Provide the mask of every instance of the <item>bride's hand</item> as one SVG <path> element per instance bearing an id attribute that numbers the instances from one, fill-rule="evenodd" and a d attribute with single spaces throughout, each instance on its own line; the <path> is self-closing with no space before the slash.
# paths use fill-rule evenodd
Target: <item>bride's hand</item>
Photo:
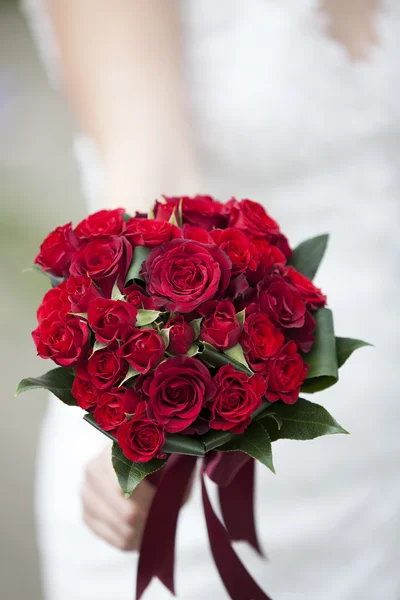
<path id="1" fill-rule="evenodd" d="M 108 447 L 89 462 L 86 468 L 85 478 L 82 488 L 83 517 L 85 522 L 94 533 L 110 544 L 121 550 L 127 551 L 139 549 L 148 512 L 155 493 L 155 488 L 145 480 L 140 483 L 129 499 L 125 498 L 119 485 L 111 463 L 110 448 Z"/>

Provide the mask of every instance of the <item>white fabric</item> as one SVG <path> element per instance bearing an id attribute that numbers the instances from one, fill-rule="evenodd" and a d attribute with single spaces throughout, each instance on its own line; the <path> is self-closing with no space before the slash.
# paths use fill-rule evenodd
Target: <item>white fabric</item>
<path id="1" fill-rule="evenodd" d="M 359 351 L 342 370 L 340 384 L 316 397 L 352 435 L 327 437 L 306 443 L 282 441 L 275 444 L 276 476 L 259 467 L 257 503 L 258 524 L 270 561 L 266 564 L 246 548 L 238 547 L 251 571 L 275 600 L 398 600 L 400 596 L 400 471 L 398 367 L 400 358 L 399 277 L 400 148 L 399 65 L 400 14 L 397 0 L 385 1 L 375 19 L 380 46 L 371 49 L 369 61 L 350 62 L 344 49 L 327 36 L 324 18 L 318 13 L 315 0 L 185 0 L 182 4 L 186 84 L 192 113 L 193 134 L 211 193 L 224 200 L 233 194 L 263 202 L 293 244 L 323 231 L 331 234 L 329 249 L 317 278 L 334 310 L 337 334 L 373 341 L 377 348 Z M 135 556 L 118 552 L 93 536 L 82 523 L 79 490 L 84 465 L 104 444 L 102 437 L 81 419 L 81 410 L 66 408 L 53 399 L 45 419 L 39 454 L 37 509 L 47 600 L 125 600 L 132 597 Z M 198 489 L 180 520 L 177 553 L 177 591 L 182 600 L 227 598 L 209 554 Z M 87 185 L 93 190 L 99 175 L 92 161 L 93 148 L 87 140 L 79 143 Z M 170 597 L 156 581 L 144 596 L 146 600 Z"/>

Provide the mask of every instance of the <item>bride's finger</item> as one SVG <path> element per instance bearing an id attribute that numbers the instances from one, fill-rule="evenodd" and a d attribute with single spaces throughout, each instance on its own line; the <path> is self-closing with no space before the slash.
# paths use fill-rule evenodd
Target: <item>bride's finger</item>
<path id="1" fill-rule="evenodd" d="M 126 538 L 120 535 L 106 523 L 93 517 L 89 514 L 84 514 L 84 521 L 93 532 L 96 535 L 119 550 L 126 551 L 136 550 L 138 546 L 137 542 L 135 538 Z"/>

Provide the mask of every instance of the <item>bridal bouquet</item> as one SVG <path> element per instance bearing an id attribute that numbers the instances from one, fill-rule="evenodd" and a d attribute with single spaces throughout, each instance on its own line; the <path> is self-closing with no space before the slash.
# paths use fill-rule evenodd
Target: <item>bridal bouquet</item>
<path id="1" fill-rule="evenodd" d="M 328 241 L 326 234 L 304 242 L 292 251 L 279 226 L 256 201 L 231 199 L 226 205 L 204 196 L 158 200 L 148 215 L 128 216 L 123 209 L 96 212 L 73 228 L 71 223 L 57 228 L 44 239 L 34 264 L 49 277 L 53 286 L 45 295 L 37 313 L 38 325 L 32 335 L 40 358 L 51 359 L 59 366 L 40 377 L 21 380 L 16 393 L 39 387 L 48 389 L 66 404 L 82 407 L 87 421 L 113 440 L 112 462 L 123 491 L 128 497 L 146 475 L 158 488 L 147 520 L 139 559 L 137 593 L 139 599 L 154 575 L 159 577 L 172 592 L 176 522 L 183 498 L 193 478 L 196 461 L 201 459 L 200 473 L 205 514 L 213 558 L 231 598 L 240 600 L 268 598 L 245 570 L 230 542 L 245 539 L 260 553 L 253 518 L 254 458 L 274 472 L 271 442 L 284 438 L 304 440 L 345 431 L 323 407 L 301 398 L 299 394 L 321 391 L 337 382 L 338 370 L 355 349 L 366 344 L 359 340 L 335 337 L 331 312 L 326 306 L 326 297 L 312 282 Z M 217 517 L 208 498 L 205 475 L 218 485 L 223 522 Z"/>

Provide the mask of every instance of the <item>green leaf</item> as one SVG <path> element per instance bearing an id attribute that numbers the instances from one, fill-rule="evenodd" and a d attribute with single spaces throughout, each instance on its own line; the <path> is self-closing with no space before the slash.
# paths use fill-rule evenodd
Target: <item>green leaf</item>
<path id="1" fill-rule="evenodd" d="M 168 348 L 169 342 L 169 338 L 171 327 L 167 328 L 165 328 L 160 330 L 159 333 L 164 342 L 165 346 L 165 348 Z"/>
<path id="2" fill-rule="evenodd" d="M 78 317 L 79 317 L 83 319 L 87 320 L 87 313 L 77 313 L 69 312 L 71 313 L 67 313 Z"/>
<path id="3" fill-rule="evenodd" d="M 309 366 L 309 372 L 300 390 L 305 393 L 311 393 L 325 389 L 336 383 L 338 379 L 338 366 L 336 354 L 336 346 L 334 332 L 332 313 L 330 309 L 324 308 L 320 308 L 314 315 L 316 322 L 316 339 L 310 352 L 303 357 L 305 361 Z"/>
<path id="4" fill-rule="evenodd" d="M 63 367 L 58 367 L 49 371 L 45 374 L 39 377 L 26 378 L 20 381 L 17 388 L 15 396 L 17 396 L 23 392 L 35 389 L 45 389 L 51 392 L 66 404 L 72 406 L 78 405 L 71 391 L 74 379 L 74 375 L 72 371 Z"/>
<path id="5" fill-rule="evenodd" d="M 137 313 L 136 322 L 136 326 L 138 327 L 142 327 L 148 325 L 152 323 L 159 317 L 161 313 L 160 311 L 143 309 L 139 309 Z"/>
<path id="6" fill-rule="evenodd" d="M 181 229 L 183 226 L 183 198 L 180 198 L 178 205 L 178 225 Z"/>
<path id="7" fill-rule="evenodd" d="M 241 347 L 240 343 L 239 343 L 234 346 L 224 351 L 224 354 L 230 358 L 234 361 L 243 365 L 252 373 L 252 372 L 245 358 L 242 347 Z"/>
<path id="8" fill-rule="evenodd" d="M 347 360 L 353 352 L 359 348 L 373 345 L 367 342 L 361 340 L 349 338 L 336 337 L 336 350 L 338 367 L 340 368 Z"/>
<path id="9" fill-rule="evenodd" d="M 171 453 L 203 457 L 205 454 L 205 448 L 203 442 L 190 435 L 172 434 L 167 434 L 165 443 L 162 449 L 164 453 L 173 454 Z"/>
<path id="10" fill-rule="evenodd" d="M 112 289 L 111 298 L 113 300 L 125 300 L 125 296 L 122 294 L 121 293 L 117 283 L 117 281 L 116 280 Z"/>
<path id="11" fill-rule="evenodd" d="M 114 442 L 112 450 L 112 463 L 120 485 L 126 497 L 129 497 L 140 482 L 147 476 L 160 469 L 166 464 L 166 460 L 157 459 L 153 459 L 147 462 L 140 463 L 140 462 L 135 463 L 125 457 L 120 447 Z"/>
<path id="12" fill-rule="evenodd" d="M 201 360 L 209 364 L 218 368 L 229 364 L 235 367 L 236 370 L 246 373 L 247 375 L 252 376 L 253 372 L 246 366 L 227 356 L 226 354 L 219 352 L 209 344 L 202 341 L 200 351 L 198 355 Z"/>
<path id="13" fill-rule="evenodd" d="M 64 278 L 60 277 L 57 277 L 44 270 L 38 265 L 35 264 L 28 268 L 22 270 L 23 273 L 28 272 L 35 271 L 40 273 L 50 279 L 51 285 L 53 288 L 56 287 L 64 281 Z"/>
<path id="14" fill-rule="evenodd" d="M 132 217 L 128 213 L 124 213 L 123 218 L 124 222 L 125 222 L 129 221 Z"/>
<path id="15" fill-rule="evenodd" d="M 154 205 L 152 204 L 149 209 L 148 214 L 148 219 L 150 220 L 154 220 L 155 218 L 154 209 Z"/>
<path id="16" fill-rule="evenodd" d="M 277 427 L 279 431 L 282 427 L 283 421 L 281 416 L 273 412 L 271 412 L 267 411 L 267 412 L 263 418 L 270 418 L 274 420 L 277 426 Z"/>
<path id="17" fill-rule="evenodd" d="M 275 473 L 273 462 L 271 441 L 267 430 L 262 422 L 253 421 L 243 434 L 236 436 L 230 441 L 222 447 L 219 447 L 219 451 L 242 451 L 263 464 Z"/>
<path id="18" fill-rule="evenodd" d="M 211 430 L 199 438 L 204 445 L 206 453 L 222 446 L 228 442 L 233 438 L 234 434 L 228 431 L 216 430 Z"/>
<path id="19" fill-rule="evenodd" d="M 198 354 L 200 350 L 199 346 L 196 344 L 192 344 L 188 351 L 187 350 L 186 356 L 192 357 Z"/>
<path id="20" fill-rule="evenodd" d="M 200 336 L 201 322 L 203 318 L 201 317 L 191 321 L 190 324 L 192 327 L 195 333 L 195 339 L 196 341 L 199 337 Z"/>
<path id="21" fill-rule="evenodd" d="M 92 352 L 90 356 L 90 358 L 92 357 L 94 353 L 107 347 L 108 344 L 95 340 Z"/>
<path id="22" fill-rule="evenodd" d="M 132 261 L 130 266 L 125 280 L 125 284 L 135 279 L 138 279 L 143 281 L 143 277 L 139 274 L 142 267 L 142 264 L 147 258 L 150 253 L 150 249 L 143 246 L 136 246 L 133 252 L 133 256 Z"/>
<path id="23" fill-rule="evenodd" d="M 169 221 L 171 224 L 176 226 L 179 227 L 178 221 L 176 217 L 176 208 L 174 208 L 171 214 Z"/>
<path id="24" fill-rule="evenodd" d="M 325 252 L 329 238 L 328 234 L 324 234 L 305 241 L 296 247 L 289 262 L 295 269 L 310 279 L 313 279 L 317 271 Z"/>
<path id="25" fill-rule="evenodd" d="M 131 366 L 129 366 L 128 372 L 123 380 L 119 385 L 118 387 L 120 387 L 132 378 L 137 376 L 140 375 L 140 372 L 135 369 Z"/>
<path id="26" fill-rule="evenodd" d="M 349 433 L 339 425 L 326 409 L 319 405 L 306 400 L 300 397 L 294 405 L 288 405 L 281 403 L 275 403 L 272 411 L 276 417 L 280 419 L 282 423 L 278 432 L 278 426 L 269 419 L 263 419 L 262 422 L 268 429 L 273 440 L 278 439 L 308 440 L 322 436 L 341 433 L 345 434 Z"/>
<path id="27" fill-rule="evenodd" d="M 117 443 L 117 438 L 114 436 L 109 432 L 102 429 L 95 420 L 93 414 L 91 413 L 86 413 L 83 418 L 86 421 L 96 429 L 102 433 L 110 439 L 116 443 Z"/>
<path id="28" fill-rule="evenodd" d="M 244 309 L 236 314 L 236 316 L 239 322 L 242 331 L 245 321 L 245 316 L 246 308 L 244 308 Z"/>

